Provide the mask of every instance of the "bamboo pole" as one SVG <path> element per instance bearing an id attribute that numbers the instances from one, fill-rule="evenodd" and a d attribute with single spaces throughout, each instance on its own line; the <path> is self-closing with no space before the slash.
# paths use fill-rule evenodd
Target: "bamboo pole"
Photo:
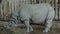
<path id="1" fill-rule="evenodd" d="M 37 0 L 39 1 L 40 4 L 41 2 L 41 0 Z"/>
<path id="2" fill-rule="evenodd" d="M 52 5 L 54 8 L 54 0 L 52 0 Z"/>
<path id="3" fill-rule="evenodd" d="M 36 4 L 36 0 L 31 0 L 32 4 Z"/>
<path id="4" fill-rule="evenodd" d="M 3 5 L 3 1 L 2 0 L 1 9 L 1 15 L 2 19 L 1 20 L 3 19 L 3 8 L 2 10 Z"/>
<path id="5" fill-rule="evenodd" d="M 8 7 L 7 4 L 7 0 L 3 1 L 5 2 L 4 5 L 4 20 L 6 20 L 8 18 L 6 17 L 8 13 L 7 10 L 8 10 L 7 7 Z"/>
<path id="6" fill-rule="evenodd" d="M 8 0 L 9 4 L 9 10 L 11 13 L 12 9 L 12 0 Z"/>
<path id="7" fill-rule="evenodd" d="M 46 3 L 49 3 L 48 0 L 46 0 Z"/>
<path id="8" fill-rule="evenodd" d="M 14 8 L 15 5 L 14 0 L 12 0 L 12 9 L 11 14 L 14 13 L 15 9 Z"/>
<path id="9" fill-rule="evenodd" d="M 0 4 L 0 20 L 1 18 L 1 2 Z"/>
<path id="10" fill-rule="evenodd" d="M 36 0 L 34 0 L 35 5 L 36 4 Z"/>
<path id="11" fill-rule="evenodd" d="M 17 8 L 17 6 L 18 2 L 17 4 L 18 0 L 15 0 L 15 12 Z"/>
<path id="12" fill-rule="evenodd" d="M 25 0 L 27 4 L 28 4 L 32 3 L 30 1 L 32 0 Z M 36 0 L 34 1 L 36 4 Z"/>
<path id="13" fill-rule="evenodd" d="M 5 11 L 4 6 L 5 1 L 3 0 L 3 6 L 2 4 L 3 11 L 2 15 L 3 13 L 3 21 L 4 19 L 4 9 Z"/>
<path id="14" fill-rule="evenodd" d="M 59 2 L 59 20 L 60 18 L 60 0 L 58 0 Z"/>
<path id="15" fill-rule="evenodd" d="M 53 1 L 55 2 L 55 15 L 56 13 L 55 18 L 56 19 L 58 20 L 58 10 L 57 12 L 58 9 L 57 4 L 58 6 L 57 1 L 58 0 Z"/>

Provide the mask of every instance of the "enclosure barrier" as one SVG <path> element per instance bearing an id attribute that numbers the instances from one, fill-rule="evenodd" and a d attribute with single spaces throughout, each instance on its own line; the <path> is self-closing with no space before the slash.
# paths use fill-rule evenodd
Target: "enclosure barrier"
<path id="1" fill-rule="evenodd" d="M 44 3 L 50 3 L 52 7 L 53 6 L 54 7 L 56 15 L 55 17 L 56 19 L 60 19 L 60 13 L 59 15 L 60 11 L 59 8 L 60 10 L 60 3 L 59 2 L 60 0 L 2 0 L 1 7 L 0 16 L 0 20 L 8 20 L 12 13 L 14 13 L 14 11 L 16 11 L 21 5 L 22 4 L 30 3 L 31 4 Z"/>

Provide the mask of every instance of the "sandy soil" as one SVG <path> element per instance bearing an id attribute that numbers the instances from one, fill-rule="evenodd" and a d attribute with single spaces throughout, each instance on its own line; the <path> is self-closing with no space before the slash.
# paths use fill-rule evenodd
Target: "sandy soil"
<path id="1" fill-rule="evenodd" d="M 60 34 L 60 27 L 59 26 L 60 23 L 57 22 L 54 22 L 54 24 L 51 29 L 48 33 L 44 33 L 42 32 L 44 27 L 39 25 L 32 25 L 34 30 L 34 31 L 28 34 Z M 21 27 L 19 27 L 14 30 L 11 30 L 11 31 L 9 30 L 7 31 L 3 27 L 2 28 L 0 27 L 0 34 L 8 34 L 7 32 L 12 33 L 12 34 L 24 34 L 25 33 L 24 27 L 21 28 Z M 0 26 L 2 25 L 7 25 L 8 24 L 8 22 L 0 21 Z M 3 29 L 3 30 L 2 30 Z"/>

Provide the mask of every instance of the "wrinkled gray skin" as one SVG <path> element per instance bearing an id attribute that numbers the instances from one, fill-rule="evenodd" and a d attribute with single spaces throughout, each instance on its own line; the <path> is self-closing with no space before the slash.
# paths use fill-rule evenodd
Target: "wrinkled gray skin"
<path id="1" fill-rule="evenodd" d="M 28 33 L 34 30 L 33 29 L 32 26 L 30 25 L 30 23 L 29 23 L 30 19 L 32 19 L 33 23 L 37 23 L 38 24 L 44 22 L 46 20 L 46 22 L 47 24 L 46 24 L 45 30 L 43 30 L 43 32 L 48 32 L 52 26 L 52 22 L 55 15 L 54 8 L 50 6 L 49 4 L 44 4 L 44 3 L 41 3 L 41 4 L 26 4 L 21 6 L 22 7 L 17 10 L 17 11 L 15 11 L 15 13 L 13 13 L 13 18 L 11 19 L 12 20 L 9 25 L 7 25 L 7 28 L 11 28 L 8 26 L 11 25 L 11 27 L 13 27 L 14 28 L 16 25 L 18 21 L 17 19 L 17 16 L 20 16 L 20 17 L 18 17 L 19 18 L 23 21 L 23 20 L 26 27 L 26 31 Z M 14 22 L 14 21 L 16 21 Z M 14 18 L 14 19 L 13 18 Z"/>

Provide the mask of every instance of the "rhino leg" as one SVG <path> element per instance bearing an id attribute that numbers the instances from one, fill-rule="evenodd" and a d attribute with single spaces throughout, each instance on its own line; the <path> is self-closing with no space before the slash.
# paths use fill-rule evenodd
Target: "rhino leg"
<path id="1" fill-rule="evenodd" d="M 44 32 L 48 32 L 52 26 L 52 20 L 47 20 L 47 24 L 45 28 L 46 29 L 42 31 Z"/>
<path id="2" fill-rule="evenodd" d="M 34 31 L 33 30 L 32 26 L 30 26 L 30 32 Z"/>
<path id="3" fill-rule="evenodd" d="M 25 20 L 24 22 L 26 27 L 26 32 L 29 33 L 30 32 L 29 29 L 30 23 L 29 25 L 29 20 Z"/>

